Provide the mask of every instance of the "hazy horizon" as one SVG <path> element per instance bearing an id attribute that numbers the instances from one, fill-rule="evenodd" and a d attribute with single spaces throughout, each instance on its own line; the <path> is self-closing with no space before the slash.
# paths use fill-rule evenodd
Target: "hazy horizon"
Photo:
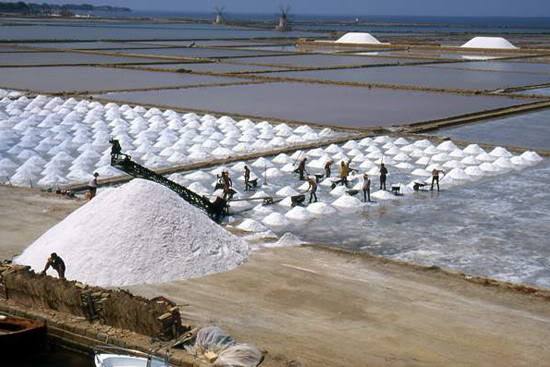
<path id="1" fill-rule="evenodd" d="M 189 0 L 184 3 L 172 0 L 158 0 L 153 2 L 146 0 L 52 0 L 48 1 L 37 0 L 33 1 L 39 3 L 44 2 L 54 4 L 75 4 L 88 3 L 94 5 L 106 5 L 128 7 L 135 11 L 184 12 L 211 12 L 217 6 L 224 6 L 226 13 L 272 14 L 278 12 L 280 4 L 290 5 L 292 13 L 298 15 L 373 16 L 458 17 L 522 17 L 549 18 L 540 14 L 550 14 L 550 1 L 544 0 L 525 0 L 520 2 L 507 0 L 463 0 L 459 2 L 450 2 L 442 0 L 417 0 L 412 3 L 408 0 L 376 1 L 341 0 L 337 2 L 330 0 L 296 0 L 292 1 L 266 0 L 262 1 L 254 0 Z"/>

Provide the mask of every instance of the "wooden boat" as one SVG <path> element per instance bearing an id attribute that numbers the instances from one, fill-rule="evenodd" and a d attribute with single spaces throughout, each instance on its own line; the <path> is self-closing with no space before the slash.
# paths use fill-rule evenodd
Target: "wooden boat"
<path id="1" fill-rule="evenodd" d="M 23 351 L 27 354 L 30 350 L 35 351 L 39 350 L 45 345 L 46 339 L 46 326 L 44 323 L 28 319 L 0 315 L 0 355 L 9 354 Z"/>

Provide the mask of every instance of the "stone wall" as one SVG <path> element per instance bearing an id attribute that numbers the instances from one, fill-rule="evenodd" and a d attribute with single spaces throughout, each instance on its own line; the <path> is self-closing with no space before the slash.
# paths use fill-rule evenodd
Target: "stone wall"
<path id="1" fill-rule="evenodd" d="M 37 274 L 28 267 L 12 264 L 0 264 L 0 297 L 12 301 L 30 308 L 37 308 L 62 312 L 85 318 L 91 322 L 96 322 L 164 340 L 174 339 L 186 330 L 182 325 L 179 310 L 174 303 L 164 298 L 148 299 L 133 295 L 125 290 L 113 290 L 89 286 L 78 282 L 63 280 L 44 275 Z"/>

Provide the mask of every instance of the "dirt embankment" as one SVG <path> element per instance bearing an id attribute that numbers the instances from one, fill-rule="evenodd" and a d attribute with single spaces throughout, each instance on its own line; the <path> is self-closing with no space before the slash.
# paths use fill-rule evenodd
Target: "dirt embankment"
<path id="1" fill-rule="evenodd" d="M 132 287 L 132 292 L 147 296 L 166 295 L 178 303 L 190 305 L 182 308 L 182 317 L 190 319 L 195 324 L 213 323 L 226 329 L 239 340 L 257 343 L 260 348 L 268 350 L 265 366 L 357 367 L 374 366 L 545 366 L 550 360 L 550 350 L 546 342 L 550 337 L 550 301 L 542 294 L 537 296 L 488 282 L 489 286 L 467 281 L 463 276 L 450 274 L 438 270 L 405 265 L 370 257 L 312 247 L 266 249 L 256 252 L 248 262 L 235 270 L 194 280 L 157 285 Z"/>

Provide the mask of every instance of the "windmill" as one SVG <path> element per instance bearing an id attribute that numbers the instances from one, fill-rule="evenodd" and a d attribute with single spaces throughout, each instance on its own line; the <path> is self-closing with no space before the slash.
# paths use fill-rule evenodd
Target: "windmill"
<path id="1" fill-rule="evenodd" d="M 215 9 L 215 17 L 214 24 L 222 24 L 224 20 L 224 6 L 216 6 Z"/>
<path id="2" fill-rule="evenodd" d="M 293 28 L 289 25 L 289 18 L 290 6 L 288 5 L 284 6 L 280 4 L 280 11 L 279 20 L 278 24 L 275 29 L 277 31 L 289 31 Z"/>

